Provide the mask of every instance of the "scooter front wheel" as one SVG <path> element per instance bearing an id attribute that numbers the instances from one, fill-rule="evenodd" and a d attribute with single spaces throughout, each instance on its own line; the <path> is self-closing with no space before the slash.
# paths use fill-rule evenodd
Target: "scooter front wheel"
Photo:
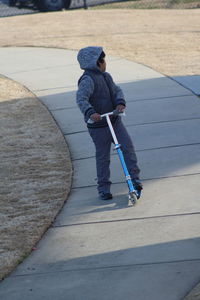
<path id="1" fill-rule="evenodd" d="M 133 203 L 131 204 L 135 205 L 137 201 L 137 197 L 135 193 L 136 192 L 130 192 L 129 195 L 129 200 Z"/>

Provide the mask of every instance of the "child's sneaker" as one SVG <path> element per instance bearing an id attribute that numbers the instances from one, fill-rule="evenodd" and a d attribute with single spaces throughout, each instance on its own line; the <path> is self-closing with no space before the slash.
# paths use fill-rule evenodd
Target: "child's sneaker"
<path id="1" fill-rule="evenodd" d="M 134 181 L 133 179 L 133 184 L 135 189 L 139 191 L 141 191 L 143 188 L 143 186 L 140 180 L 139 179 L 135 179 Z"/>
<path id="2" fill-rule="evenodd" d="M 102 193 L 99 193 L 101 199 L 104 200 L 108 200 L 112 199 L 112 194 L 110 193 L 100 192 Z"/>

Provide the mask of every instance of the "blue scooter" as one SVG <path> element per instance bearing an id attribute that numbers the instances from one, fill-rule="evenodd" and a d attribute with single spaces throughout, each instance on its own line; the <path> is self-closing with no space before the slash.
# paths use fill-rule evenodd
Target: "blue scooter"
<path id="1" fill-rule="evenodd" d="M 111 134 L 112 135 L 115 146 L 115 148 L 113 149 L 117 150 L 118 155 L 123 169 L 126 180 L 128 186 L 129 192 L 129 196 L 128 194 L 129 199 L 132 203 L 134 205 L 140 197 L 141 195 L 141 190 L 137 190 L 134 186 L 132 182 L 131 178 L 126 165 L 123 154 L 121 149 L 121 145 L 119 144 L 115 133 L 109 116 L 114 115 L 125 115 L 125 113 L 124 112 L 120 112 L 117 110 L 112 111 L 114 112 L 109 112 L 102 115 L 101 114 L 101 118 L 106 118 Z M 94 122 L 90 119 L 89 118 L 88 123 L 92 123 Z"/>

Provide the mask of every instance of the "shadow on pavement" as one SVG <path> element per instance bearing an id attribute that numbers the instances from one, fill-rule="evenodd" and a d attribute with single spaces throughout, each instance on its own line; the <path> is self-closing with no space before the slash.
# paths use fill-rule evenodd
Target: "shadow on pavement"
<path id="1" fill-rule="evenodd" d="M 13 299 L 17 300 L 22 299 L 52 299 L 56 298 L 61 299 L 90 299 L 122 299 L 126 290 L 126 299 L 160 299 L 164 300 L 169 299 L 182 299 L 188 292 L 198 281 L 200 270 L 200 260 L 198 248 L 200 242 L 200 238 L 185 239 L 155 244 L 153 242 L 154 239 L 152 235 L 150 240 L 144 242 L 148 245 L 140 246 L 136 240 L 135 247 L 125 248 L 116 234 L 112 236 L 113 230 L 111 230 L 112 246 L 106 245 L 106 249 L 113 248 L 115 243 L 118 250 L 121 246 L 121 250 L 109 251 L 100 254 L 102 246 L 105 242 L 101 233 L 98 238 L 92 238 L 93 245 L 82 237 L 75 254 L 68 243 L 67 247 L 61 242 L 65 234 L 63 231 L 63 236 L 59 236 L 60 242 L 58 244 L 58 236 L 55 240 L 49 239 L 49 250 L 48 256 L 41 258 L 44 253 L 45 249 L 41 249 L 40 253 L 35 252 L 32 256 L 32 261 L 29 265 L 29 259 L 26 260 L 26 267 L 20 275 L 15 274 L 2 283 L 0 290 L 0 295 L 2 299 Z M 125 240 L 134 240 L 127 235 Z M 88 252 L 92 253 L 95 249 L 96 254 L 88 255 Z M 24 278 L 26 278 L 26 284 L 24 287 Z M 80 257 L 73 256 L 79 253 Z M 60 250 L 62 246 L 62 255 Z M 56 257 L 53 253 L 57 253 Z M 137 230 L 138 226 L 134 229 Z"/>

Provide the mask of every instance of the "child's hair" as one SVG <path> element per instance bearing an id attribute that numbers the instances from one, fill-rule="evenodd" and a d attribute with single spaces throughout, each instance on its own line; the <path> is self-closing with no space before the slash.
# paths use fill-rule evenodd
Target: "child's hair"
<path id="1" fill-rule="evenodd" d="M 101 65 L 99 64 L 104 62 L 105 55 L 104 51 L 102 51 L 97 61 L 97 65 L 99 66 Z"/>

